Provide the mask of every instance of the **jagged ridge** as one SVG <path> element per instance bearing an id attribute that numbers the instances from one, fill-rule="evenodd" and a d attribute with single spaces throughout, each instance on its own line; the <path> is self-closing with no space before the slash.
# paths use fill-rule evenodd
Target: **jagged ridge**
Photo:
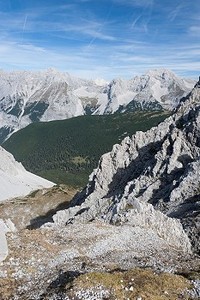
<path id="1" fill-rule="evenodd" d="M 135 226 L 141 224 L 154 227 L 158 234 L 163 235 L 167 238 L 175 237 L 176 242 L 182 238 L 182 243 L 187 243 L 187 239 L 181 231 L 179 219 L 182 223 L 188 235 L 191 239 L 194 251 L 199 252 L 200 248 L 198 237 L 199 231 L 199 203 L 200 179 L 199 172 L 200 162 L 199 158 L 200 152 L 200 90 L 198 84 L 191 93 L 181 103 L 176 112 L 162 123 L 146 132 L 138 132 L 131 138 L 127 137 L 122 141 L 121 145 L 114 145 L 113 150 L 109 153 L 102 156 L 97 169 L 91 174 L 89 182 L 86 188 L 73 201 L 74 206 L 67 210 L 58 212 L 53 218 L 55 224 L 63 224 L 84 221 L 90 221 L 97 218 L 116 224 L 130 223 Z M 163 219 L 155 209 L 160 211 L 165 214 L 167 219 Z M 172 219 L 167 217 L 177 218 L 177 220 Z"/>

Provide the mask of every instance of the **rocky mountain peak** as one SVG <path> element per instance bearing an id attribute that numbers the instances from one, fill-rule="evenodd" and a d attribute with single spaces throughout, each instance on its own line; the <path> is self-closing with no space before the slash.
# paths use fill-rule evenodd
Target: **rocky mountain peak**
<path id="1" fill-rule="evenodd" d="M 112 151 L 103 155 L 100 160 L 98 166 L 90 176 L 88 185 L 73 201 L 73 206 L 67 210 L 58 212 L 53 218 L 55 224 L 59 225 L 79 221 L 91 221 L 95 219 L 100 219 L 113 224 L 131 224 L 135 226 L 141 222 L 155 229 L 159 235 L 165 235 L 167 239 L 172 238 L 170 226 L 174 227 L 176 240 L 185 241 L 186 248 L 188 249 L 188 241 L 187 236 L 189 236 L 194 250 L 198 252 L 200 249 L 198 238 L 200 199 L 199 193 L 200 181 L 199 171 L 200 167 L 200 90 L 197 85 L 188 96 L 184 98 L 179 107 L 173 115 L 157 126 L 146 132 L 139 131 L 131 137 L 126 137 L 121 144 L 114 145 Z M 191 227 L 191 218 L 194 221 Z"/>

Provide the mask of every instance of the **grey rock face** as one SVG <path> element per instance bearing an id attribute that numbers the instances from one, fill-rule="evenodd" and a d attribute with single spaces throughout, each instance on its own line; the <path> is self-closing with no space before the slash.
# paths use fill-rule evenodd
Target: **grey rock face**
<path id="1" fill-rule="evenodd" d="M 9 219 L 8 219 L 4 221 L 1 218 L 0 220 L 0 253 L 0 263 L 4 260 L 5 260 L 8 255 L 8 246 L 6 237 L 6 233 L 11 232 L 16 232 L 16 230 L 15 226 L 11 220 Z"/>
<path id="2" fill-rule="evenodd" d="M 98 218 L 114 224 L 120 224 L 129 223 L 135 226 L 151 226 L 159 234 L 167 239 L 171 239 L 172 244 L 186 244 L 183 248 L 188 249 L 188 242 L 186 234 L 182 230 L 181 221 L 192 242 L 193 248 L 196 252 L 200 252 L 200 247 L 198 239 L 199 229 L 199 216 L 200 167 L 200 90 L 197 85 L 189 96 L 182 101 L 174 114 L 156 127 L 146 132 L 137 132 L 132 138 L 127 137 L 122 141 L 121 145 L 114 145 L 112 151 L 102 156 L 97 167 L 90 176 L 88 185 L 73 201 L 73 206 L 67 210 L 58 212 L 53 218 L 54 222 L 59 225 L 79 221 L 91 221 Z"/>

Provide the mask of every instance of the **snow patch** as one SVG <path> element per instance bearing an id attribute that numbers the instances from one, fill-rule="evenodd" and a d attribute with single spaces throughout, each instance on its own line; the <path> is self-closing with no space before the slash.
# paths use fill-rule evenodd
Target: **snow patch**
<path id="1" fill-rule="evenodd" d="M 0 148 L 0 201 L 2 201 L 16 197 L 20 196 L 24 196 L 35 190 L 39 189 L 53 187 L 54 183 L 33 174 L 25 170 L 21 163 L 19 163 L 15 160 L 13 156 L 1 147 Z"/>

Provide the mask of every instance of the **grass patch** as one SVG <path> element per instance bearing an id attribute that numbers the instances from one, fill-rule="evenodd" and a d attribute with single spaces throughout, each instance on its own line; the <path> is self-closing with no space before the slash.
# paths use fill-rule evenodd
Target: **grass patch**
<path id="1" fill-rule="evenodd" d="M 105 273 L 95 272 L 82 275 L 75 279 L 74 283 L 74 287 L 76 290 L 80 289 L 85 290 L 101 286 L 106 290 L 110 292 L 110 299 L 127 299 L 134 300 L 140 298 L 143 300 L 151 299 L 152 300 L 165 300 L 186 299 L 190 298 L 183 292 L 188 288 L 190 288 L 190 284 L 188 280 L 181 276 L 176 275 L 167 273 L 162 273 L 158 274 L 149 269 L 135 269 L 129 271 L 123 272 L 119 272 Z"/>
<path id="2" fill-rule="evenodd" d="M 75 156 L 77 157 L 72 157 L 72 162 L 77 165 L 81 164 L 85 164 L 87 162 L 87 158 L 82 157 L 80 156 Z"/>

